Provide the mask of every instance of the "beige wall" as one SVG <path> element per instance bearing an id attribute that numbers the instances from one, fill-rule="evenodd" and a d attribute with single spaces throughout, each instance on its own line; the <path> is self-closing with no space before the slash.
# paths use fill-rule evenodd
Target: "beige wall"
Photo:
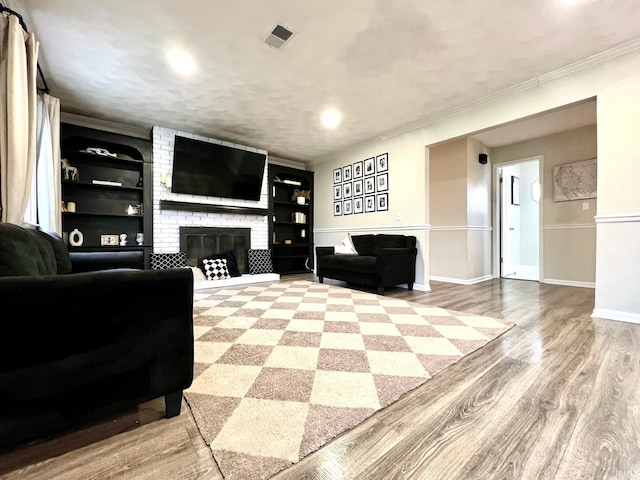
<path id="1" fill-rule="evenodd" d="M 595 239 L 595 216 L 597 205 L 596 199 L 553 202 L 553 167 L 560 164 L 595 158 L 597 154 L 597 129 L 594 125 L 490 150 L 493 165 L 543 155 L 542 203 L 543 239 L 542 265 L 545 282 L 584 286 L 595 286 L 595 277 L 596 244 Z M 589 207 L 585 211 L 583 207 L 585 203 Z"/>
<path id="2" fill-rule="evenodd" d="M 493 97 L 488 101 L 459 109 L 457 114 L 431 121 L 424 126 L 384 141 L 376 139 L 343 152 L 319 159 L 311 169 L 326 176 L 326 192 L 318 190 L 316 209 L 317 245 L 327 239 L 331 232 L 348 230 L 349 226 L 341 219 L 333 219 L 330 184 L 332 168 L 355 158 L 363 158 L 368 153 L 396 150 L 390 161 L 403 172 L 400 177 L 407 182 L 405 191 L 398 192 L 395 185 L 390 200 L 392 211 L 396 209 L 396 192 L 406 201 L 406 190 L 412 193 L 413 203 L 401 204 L 404 211 L 415 203 L 424 234 L 429 232 L 428 185 L 429 154 L 425 154 L 425 147 L 570 104 L 594 98 L 598 98 L 598 162 L 599 214 L 608 216 L 606 221 L 598 221 L 596 292 L 597 313 L 602 316 L 640 322 L 640 305 L 636 299 L 640 284 L 639 274 L 640 254 L 640 201 L 629 197 L 636 193 L 635 184 L 640 177 L 638 156 L 640 139 L 637 134 L 640 129 L 640 52 L 636 51 L 604 60 L 602 56 L 592 62 L 581 62 L 579 67 L 558 75 L 542 77 L 536 86 Z M 376 214 L 356 220 L 360 229 L 384 228 L 395 223 L 388 215 L 383 219 Z M 428 255 L 428 235 L 423 235 L 421 247 L 427 254 L 422 258 L 424 271 L 429 272 Z M 407 168 L 402 167 L 405 155 L 408 161 Z"/>

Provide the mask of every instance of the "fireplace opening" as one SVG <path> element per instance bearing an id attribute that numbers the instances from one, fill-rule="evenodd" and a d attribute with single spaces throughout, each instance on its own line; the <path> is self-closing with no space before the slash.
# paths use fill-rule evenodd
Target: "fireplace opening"
<path id="1" fill-rule="evenodd" d="M 202 259 L 214 254 L 224 253 L 229 250 L 234 250 L 236 255 L 239 271 L 244 274 L 248 272 L 248 251 L 251 247 L 251 228 L 196 227 L 180 227 L 180 250 L 186 254 L 186 265 L 202 268 Z"/>

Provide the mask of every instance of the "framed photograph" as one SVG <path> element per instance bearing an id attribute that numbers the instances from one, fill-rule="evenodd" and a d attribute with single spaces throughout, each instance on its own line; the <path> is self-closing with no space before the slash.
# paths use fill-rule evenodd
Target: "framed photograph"
<path id="1" fill-rule="evenodd" d="M 366 177 L 364 180 L 364 193 L 366 194 L 370 194 L 375 193 L 375 177 L 371 176 L 373 177 Z"/>
<path id="2" fill-rule="evenodd" d="M 341 216 L 342 214 L 342 202 L 340 201 L 336 201 L 338 202 L 334 202 L 334 216 Z"/>
<path id="3" fill-rule="evenodd" d="M 353 183 L 353 196 L 358 196 L 363 195 L 364 191 L 363 190 L 363 180 L 361 179 L 359 180 L 354 180 Z"/>
<path id="4" fill-rule="evenodd" d="M 351 165 L 347 165 L 342 168 L 342 182 L 351 181 L 352 177 L 352 167 Z"/>
<path id="5" fill-rule="evenodd" d="M 366 196 L 365 199 L 365 212 L 375 212 L 376 210 L 376 202 L 375 195 L 370 195 L 372 196 Z"/>
<path id="6" fill-rule="evenodd" d="M 352 200 L 350 199 L 343 201 L 343 215 L 349 215 L 353 213 L 352 206 Z"/>
<path id="7" fill-rule="evenodd" d="M 101 246 L 117 246 L 119 243 L 119 235 L 114 235 L 108 234 L 106 235 L 101 235 Z"/>
<path id="8" fill-rule="evenodd" d="M 364 201 L 363 197 L 358 197 L 353 199 L 353 210 L 355 214 L 358 214 L 363 213 L 364 209 Z"/>
<path id="9" fill-rule="evenodd" d="M 363 161 L 358 161 L 353 164 L 353 178 L 355 179 L 362 178 L 364 174 L 363 165 Z"/>
<path id="10" fill-rule="evenodd" d="M 341 168 L 337 168 L 333 170 L 333 183 L 336 184 L 341 183 L 342 181 L 342 170 Z"/>
<path id="11" fill-rule="evenodd" d="M 343 190 L 342 193 L 342 198 L 351 198 L 352 196 L 352 184 L 353 183 L 349 182 L 348 183 L 344 183 L 342 186 Z"/>
<path id="12" fill-rule="evenodd" d="M 388 191 L 388 173 L 384 173 L 384 174 L 377 175 L 376 180 L 376 191 L 379 192 Z"/>
<path id="13" fill-rule="evenodd" d="M 375 159 L 376 158 L 372 157 L 365 160 L 364 161 L 364 175 L 373 175 L 375 172 Z"/>
<path id="14" fill-rule="evenodd" d="M 554 202 L 584 199 L 597 198 L 597 159 L 592 159 L 569 163 L 554 166 L 552 170 L 553 176 L 553 198 Z"/>
<path id="15" fill-rule="evenodd" d="M 376 156 L 376 173 L 380 173 L 388 171 L 388 155 L 389 154 L 386 153 Z"/>
<path id="16" fill-rule="evenodd" d="M 334 200 L 338 200 L 342 199 L 342 185 L 334 185 L 334 191 L 333 198 Z"/>
<path id="17" fill-rule="evenodd" d="M 387 211 L 389 207 L 388 206 L 388 193 L 381 193 L 383 194 L 378 194 L 376 197 L 376 205 L 377 211 Z"/>
<path id="18" fill-rule="evenodd" d="M 511 176 L 511 204 L 514 205 L 520 205 L 520 184 L 519 177 L 513 176 Z"/>

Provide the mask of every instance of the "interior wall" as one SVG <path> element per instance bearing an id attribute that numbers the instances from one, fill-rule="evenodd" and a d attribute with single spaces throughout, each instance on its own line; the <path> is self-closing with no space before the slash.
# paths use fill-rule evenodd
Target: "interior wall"
<path id="1" fill-rule="evenodd" d="M 491 151 L 492 162 L 497 165 L 506 162 L 542 155 L 544 170 L 541 195 L 543 224 L 543 282 L 550 283 L 590 287 L 594 287 L 596 250 L 594 218 L 597 206 L 597 199 L 580 200 L 557 202 L 553 201 L 553 166 L 597 157 L 597 129 L 594 125 L 493 149 Z M 530 189 L 521 180 L 521 200 L 525 195 L 525 190 Z"/>

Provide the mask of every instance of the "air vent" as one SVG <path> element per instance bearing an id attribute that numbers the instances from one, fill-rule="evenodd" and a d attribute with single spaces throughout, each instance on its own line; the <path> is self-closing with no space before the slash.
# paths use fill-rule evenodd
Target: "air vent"
<path id="1" fill-rule="evenodd" d="M 292 36 L 293 32 L 289 30 L 285 27 L 281 25 L 276 25 L 269 36 L 265 39 L 265 43 L 271 47 L 278 49 L 282 49 L 285 44 Z"/>

